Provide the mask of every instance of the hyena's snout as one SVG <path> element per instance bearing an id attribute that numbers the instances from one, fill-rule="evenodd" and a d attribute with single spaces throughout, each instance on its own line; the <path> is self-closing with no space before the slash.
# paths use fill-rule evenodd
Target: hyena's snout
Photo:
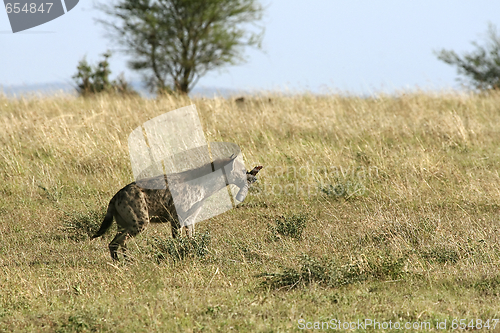
<path id="1" fill-rule="evenodd" d="M 257 181 L 257 177 L 256 176 L 249 173 L 246 176 L 247 180 L 245 183 L 240 189 L 236 196 L 236 200 L 240 202 L 244 201 L 248 193 L 250 185 Z"/>

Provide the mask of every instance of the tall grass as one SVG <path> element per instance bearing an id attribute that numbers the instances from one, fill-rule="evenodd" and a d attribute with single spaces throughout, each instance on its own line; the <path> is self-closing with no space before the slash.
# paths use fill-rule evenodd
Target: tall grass
<path id="1" fill-rule="evenodd" d="M 500 166 L 500 94 L 484 95 L 416 92 L 369 97 L 267 94 L 246 98 L 244 104 L 228 99 L 165 98 L 154 100 L 100 96 L 89 100 L 70 97 L 8 99 L 0 95 L 0 267 L 0 331 L 51 331 L 68 332 L 101 331 L 248 331 L 294 331 L 300 318 L 310 321 L 364 319 L 408 321 L 462 318 L 500 318 L 499 248 Z M 107 249 L 112 233 L 91 242 L 87 237 L 100 222 L 111 196 L 133 179 L 126 142 L 130 131 L 153 117 L 195 103 L 208 141 L 236 142 L 241 148 L 248 167 L 263 165 L 258 182 L 241 206 L 197 225 L 200 235 L 210 232 L 210 242 L 200 247 L 208 255 L 175 255 L 180 245 L 171 242 L 169 225 L 149 226 L 146 231 L 128 242 L 128 262 L 112 263 Z"/>

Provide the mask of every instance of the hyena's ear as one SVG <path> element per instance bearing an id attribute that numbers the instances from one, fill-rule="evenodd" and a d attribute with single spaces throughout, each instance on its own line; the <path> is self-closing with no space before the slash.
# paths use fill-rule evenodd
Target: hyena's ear
<path id="1" fill-rule="evenodd" d="M 247 174 L 249 174 L 253 176 L 256 176 L 259 171 L 264 167 L 262 166 L 258 166 L 254 167 L 251 171 L 247 171 Z"/>

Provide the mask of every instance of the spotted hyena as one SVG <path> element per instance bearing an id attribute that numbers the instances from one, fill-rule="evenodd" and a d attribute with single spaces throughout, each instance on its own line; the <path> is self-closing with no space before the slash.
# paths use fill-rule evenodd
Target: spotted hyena
<path id="1" fill-rule="evenodd" d="M 163 175 L 134 182 L 126 186 L 116 193 L 110 202 L 103 222 L 100 228 L 92 238 L 100 237 L 112 225 L 114 217 L 118 225 L 118 232 L 109 245 L 110 254 L 113 260 L 118 260 L 117 250 L 121 246 L 125 253 L 127 238 L 136 236 L 150 223 L 171 223 L 172 237 L 177 238 L 182 231 L 181 225 L 187 226 L 186 231 L 188 237 L 192 237 L 194 233 L 194 223 L 203 206 L 206 199 L 227 185 L 232 184 L 236 185 L 239 189 L 236 199 L 242 202 L 248 192 L 249 185 L 257 180 L 255 175 L 261 167 L 257 167 L 250 172 L 246 171 L 244 164 L 234 157 L 221 159 L 199 168 L 180 173 L 169 175 Z M 194 185 L 188 181 L 207 175 L 207 169 L 216 171 L 221 170 L 224 172 L 214 173 L 215 177 L 211 177 L 209 181 Z M 174 206 L 174 196 L 177 200 Z"/>

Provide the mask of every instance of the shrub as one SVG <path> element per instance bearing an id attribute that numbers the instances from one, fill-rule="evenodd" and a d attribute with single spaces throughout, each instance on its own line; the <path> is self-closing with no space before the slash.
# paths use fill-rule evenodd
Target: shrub
<path id="1" fill-rule="evenodd" d="M 102 222 L 105 216 L 106 210 L 104 209 L 100 209 L 98 210 L 89 210 L 85 212 L 80 212 L 66 213 L 65 211 L 66 216 L 63 222 L 62 230 L 67 233 L 69 238 L 75 241 L 80 241 L 89 239 L 99 229 Z M 106 231 L 106 233 L 109 233 L 111 228 Z"/>
<path id="2" fill-rule="evenodd" d="M 336 199 L 343 198 L 347 200 L 357 196 L 361 196 L 365 193 L 366 189 L 363 184 L 358 181 L 352 181 L 348 180 L 343 182 L 338 182 L 334 185 L 330 184 L 319 184 L 318 187 L 319 191 L 327 196 L 327 197 Z"/>
<path id="3" fill-rule="evenodd" d="M 500 295 L 500 276 L 496 275 L 498 276 L 488 277 L 483 277 L 472 284 L 472 287 L 480 292 L 481 294 L 486 295 L 492 295 L 496 296 Z"/>
<path id="4" fill-rule="evenodd" d="M 404 269 L 405 257 L 401 257 L 395 258 L 388 254 L 375 256 L 368 259 L 363 256 L 359 259 L 351 260 L 347 263 L 339 266 L 332 260 L 324 258 L 318 259 L 304 255 L 300 258 L 301 263 L 299 269 L 291 268 L 284 268 L 282 273 L 263 273 L 256 276 L 265 278 L 261 285 L 267 287 L 277 289 L 287 287 L 291 289 L 299 287 L 303 287 L 315 283 L 330 287 L 338 287 L 364 281 L 369 279 L 380 280 L 384 280 L 388 279 L 392 280 L 400 278 L 404 276 Z"/>
<path id="5" fill-rule="evenodd" d="M 85 97 L 105 92 L 106 93 L 114 93 L 122 95 L 139 95 L 125 80 L 122 73 L 116 81 L 110 81 L 109 76 L 111 73 L 109 66 L 108 58 L 111 56 L 111 52 L 107 52 L 102 55 L 104 59 L 99 62 L 97 66 L 92 67 L 84 58 L 80 61 L 77 68 L 78 72 L 72 77 L 77 84 L 76 88 L 78 95 Z"/>
<path id="6" fill-rule="evenodd" d="M 269 230 L 275 238 L 279 235 L 288 236 L 292 238 L 299 239 L 301 238 L 303 230 L 305 229 L 307 220 L 307 215 L 303 214 L 297 214 L 299 215 L 286 216 L 282 216 L 275 220 L 275 226 L 268 225 Z"/>
<path id="7" fill-rule="evenodd" d="M 435 262 L 441 264 L 450 263 L 454 264 L 458 262 L 460 258 L 459 254 L 456 250 L 443 246 L 439 246 L 441 247 L 436 247 L 428 249 L 421 251 L 421 257 L 430 261 L 431 262 Z"/>
<path id="8" fill-rule="evenodd" d="M 157 238 L 153 238 L 152 244 L 153 254 L 157 262 L 171 258 L 174 262 L 190 258 L 196 257 L 200 258 L 205 257 L 209 251 L 208 249 L 211 239 L 209 231 L 201 234 L 198 234 L 191 238 L 186 237 L 161 239 Z"/>

